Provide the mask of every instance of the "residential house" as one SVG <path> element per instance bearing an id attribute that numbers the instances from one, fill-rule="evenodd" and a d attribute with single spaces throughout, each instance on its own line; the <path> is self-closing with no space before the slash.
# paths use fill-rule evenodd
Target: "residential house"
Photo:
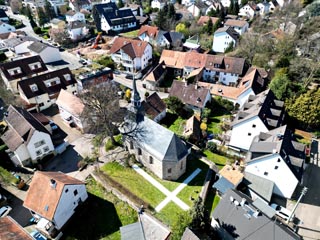
<path id="1" fill-rule="evenodd" d="M 21 80 L 36 76 L 48 70 L 46 66 L 39 55 L 35 55 L 35 56 L 24 58 L 18 59 L 3 63 L 0 64 L 0 71 L 1 77 L 5 84 L 8 90 L 9 89 L 10 90 L 14 93 L 18 93 L 18 82 Z"/>
<path id="2" fill-rule="evenodd" d="M 214 34 L 213 45 L 212 49 L 214 52 L 223 53 L 230 47 L 236 47 L 237 43 L 238 45 L 239 38 L 239 34 L 232 28 L 234 27 L 224 27 L 217 29 Z"/>
<path id="3" fill-rule="evenodd" d="M 71 0 L 73 1 L 69 1 L 69 8 L 70 6 L 71 10 L 73 10 L 78 12 L 84 9 L 88 11 L 91 11 L 92 10 L 92 6 L 90 1 L 88 0 Z"/>
<path id="4" fill-rule="evenodd" d="M 23 205 L 25 208 L 29 209 L 34 218 L 36 219 L 37 223 L 36 227 L 41 230 L 49 234 L 54 233 L 55 230 L 60 230 L 68 221 L 79 207 L 88 197 L 85 185 L 85 183 L 68 175 L 61 172 L 48 172 L 36 171 L 31 182 L 25 199 Z"/>
<path id="5" fill-rule="evenodd" d="M 163 85 L 165 76 L 167 72 L 166 67 L 163 62 L 161 62 L 143 79 L 143 84 L 145 84 L 146 89 L 154 91 L 155 90 Z"/>
<path id="6" fill-rule="evenodd" d="M 67 29 L 69 36 L 71 40 L 75 41 L 79 40 L 83 38 L 88 34 L 89 30 L 87 28 L 85 23 L 80 21 L 72 21 L 74 22 L 70 22 Z"/>
<path id="7" fill-rule="evenodd" d="M 20 225 L 11 217 L 10 216 L 0 217 L 0 239 L 3 240 L 33 240 L 33 237 L 29 234 L 30 233 L 26 230 Z"/>
<path id="8" fill-rule="evenodd" d="M 264 15 L 268 14 L 270 12 L 270 8 L 271 6 L 269 2 L 265 1 L 263 2 L 261 2 L 257 4 L 257 6 L 259 10 L 259 14 L 263 16 Z"/>
<path id="9" fill-rule="evenodd" d="M 181 238 L 181 240 L 200 240 L 200 238 L 196 236 L 196 234 L 191 230 L 187 227 L 186 228 Z"/>
<path id="10" fill-rule="evenodd" d="M 205 2 L 208 7 L 205 13 L 205 15 L 208 15 L 212 10 L 217 11 L 219 8 L 219 11 L 222 7 L 221 8 L 222 3 L 218 1 L 205 1 Z"/>
<path id="11" fill-rule="evenodd" d="M 265 90 L 267 86 L 268 82 L 268 74 L 265 70 L 261 68 L 251 67 L 247 72 L 245 76 L 244 75 L 236 86 L 220 84 L 215 84 L 202 82 L 198 82 L 198 85 L 209 88 L 212 96 L 218 96 L 228 100 L 232 102 L 240 108 L 245 104 L 251 95 L 256 95 Z"/>
<path id="12" fill-rule="evenodd" d="M 136 16 L 142 16 L 143 14 L 143 10 L 141 5 L 132 3 L 131 4 L 129 3 L 130 4 L 127 3 L 125 7 L 121 8 L 122 9 L 131 9 L 131 10 L 135 17 Z"/>
<path id="13" fill-rule="evenodd" d="M 6 33 L 9 32 L 14 32 L 16 31 L 15 27 L 3 21 L 0 21 L 0 34 Z"/>
<path id="14" fill-rule="evenodd" d="M 251 19 L 255 17 L 259 12 L 260 9 L 258 9 L 256 4 L 252 2 L 250 2 L 240 8 L 238 15 L 242 17 L 247 17 L 245 18 Z"/>
<path id="15" fill-rule="evenodd" d="M 34 77 L 19 81 L 18 84 L 18 90 L 21 98 L 29 111 L 34 110 L 41 111 L 48 108 L 55 103 L 61 89 L 64 89 L 69 92 L 73 94 L 77 92 L 77 82 L 68 67 L 54 71 L 45 73 Z"/>
<path id="16" fill-rule="evenodd" d="M 189 118 L 186 122 L 184 129 L 183 134 L 190 142 L 196 143 L 200 141 L 202 136 L 200 126 L 201 122 L 200 121 L 200 117 L 198 116 L 193 115 L 193 116 Z"/>
<path id="17" fill-rule="evenodd" d="M 156 39 L 157 35 L 159 31 L 159 28 L 154 26 L 144 25 L 140 27 L 138 34 L 138 38 L 144 41 L 148 42 L 152 44 Z"/>
<path id="18" fill-rule="evenodd" d="M 302 179 L 305 156 L 305 145 L 298 142 L 293 139 L 293 133 L 285 125 L 267 132 L 262 132 L 254 138 L 247 154 L 245 172 L 250 173 L 274 182 L 273 194 L 289 199 L 290 199 L 298 184 Z"/>
<path id="19" fill-rule="evenodd" d="M 164 8 L 163 7 L 166 5 L 166 1 L 162 0 L 152 0 L 151 3 L 151 8 L 156 9 L 156 8 L 160 10 Z"/>
<path id="20" fill-rule="evenodd" d="M 224 26 L 229 27 L 233 27 L 234 30 L 240 35 L 241 35 L 248 31 L 249 25 L 250 24 L 246 21 L 242 20 L 238 20 L 228 19 L 224 24 Z"/>
<path id="21" fill-rule="evenodd" d="M 255 96 L 251 95 L 248 100 L 239 111 L 234 119 L 232 123 L 232 129 L 230 142 L 229 147 L 243 151 L 249 151 L 253 138 L 261 133 L 259 132 L 267 132 L 270 130 L 280 127 L 283 123 L 285 115 L 284 109 L 284 105 L 283 101 L 277 100 L 271 90 L 267 90 L 262 92 Z"/>
<path id="22" fill-rule="evenodd" d="M 54 62 L 61 61 L 62 59 L 58 48 L 42 43 L 37 41 L 38 42 L 34 42 L 28 46 L 28 48 L 30 51 L 32 55 L 39 55 L 42 59 L 45 64 Z"/>
<path id="23" fill-rule="evenodd" d="M 254 201 L 258 199 L 259 199 L 268 205 L 269 205 L 270 202 L 272 198 L 274 186 L 274 182 L 263 177 L 253 174 L 249 172 L 244 172 L 244 177 L 242 183 L 240 184 L 238 189 L 241 189 L 241 192 L 245 193 L 248 196 Z"/>
<path id="24" fill-rule="evenodd" d="M 219 19 L 220 18 L 214 17 L 204 16 L 200 16 L 199 20 L 197 22 L 198 25 L 203 26 L 207 24 L 210 19 L 212 23 L 214 25 L 215 25 Z"/>
<path id="25" fill-rule="evenodd" d="M 34 118 L 38 120 L 48 131 L 48 133 L 49 131 L 51 135 L 53 131 L 52 129 L 52 125 L 51 127 L 50 122 L 52 122 L 52 120 L 50 120 L 42 113 L 34 112 L 30 112 Z M 54 144 L 55 146 L 55 143 Z"/>
<path id="26" fill-rule="evenodd" d="M 160 122 L 166 115 L 166 106 L 165 102 L 161 99 L 157 93 L 158 92 L 155 92 L 149 96 L 143 101 L 142 100 L 141 105 L 144 111 L 146 116 L 152 120 L 156 122 Z"/>
<path id="27" fill-rule="evenodd" d="M 220 170 L 218 175 L 219 179 L 213 184 L 213 189 L 214 187 L 221 197 L 222 196 L 230 189 L 236 189 L 238 186 L 242 181 L 244 176 L 243 172 L 241 172 L 238 165 L 234 164 L 232 165 L 226 165 Z"/>
<path id="28" fill-rule="evenodd" d="M 28 54 L 30 53 L 30 49 L 29 51 L 28 46 L 32 44 L 34 42 L 38 41 L 38 40 L 32 37 L 20 35 L 17 36 L 12 38 L 7 38 L 9 39 L 2 40 L 3 45 L 13 53 L 16 55 L 21 55 Z"/>
<path id="29" fill-rule="evenodd" d="M 186 106 L 187 107 L 199 113 L 205 108 L 207 103 L 211 101 L 211 99 L 210 90 L 206 88 L 200 87 L 196 84 L 187 84 L 187 82 L 177 81 L 173 81 L 170 91 L 169 96 L 173 96 L 179 98 Z"/>
<path id="30" fill-rule="evenodd" d="M 165 31 L 159 30 L 156 37 L 155 44 L 156 46 L 166 48 L 178 48 L 182 46 L 184 38 L 184 35 L 181 33 L 173 31 Z"/>
<path id="31" fill-rule="evenodd" d="M 83 13 L 75 11 L 76 10 L 70 10 L 65 14 L 66 18 L 66 21 L 69 23 L 73 22 L 78 21 L 85 23 L 86 19 L 85 20 L 85 15 Z"/>
<path id="32" fill-rule="evenodd" d="M 222 198 L 212 214 L 212 220 L 211 224 L 218 232 L 220 238 L 228 240 L 235 239 L 235 238 L 253 240 L 259 239 L 270 240 L 278 239 L 285 240 L 301 240 L 301 237 L 293 231 L 293 230 L 282 223 L 274 219 L 275 211 L 267 206 L 263 208 L 258 208 L 264 205 L 258 205 L 244 194 L 236 190 L 229 189 Z"/>
<path id="33" fill-rule="evenodd" d="M 181 3 L 182 5 L 186 6 L 186 7 L 191 5 L 191 4 L 195 2 L 195 0 L 182 0 Z"/>
<path id="34" fill-rule="evenodd" d="M 152 120 L 147 117 L 142 117 L 144 118 L 137 123 L 129 120 L 123 125 L 121 132 L 126 132 L 131 131 L 134 127 L 136 134 L 132 134 L 124 135 L 124 141 L 126 148 L 130 153 L 135 155 L 137 161 L 141 163 L 160 178 L 167 180 L 175 180 L 185 173 L 186 169 L 186 159 L 189 153 L 186 145 L 176 134 Z"/>
<path id="35" fill-rule="evenodd" d="M 221 0 L 221 3 L 224 8 L 229 8 L 231 3 L 231 0 Z"/>
<path id="36" fill-rule="evenodd" d="M 151 215 L 150 215 L 145 212 L 141 212 L 143 213 L 139 213 L 139 218 L 138 216 L 139 221 L 131 224 L 120 227 L 121 240 L 133 240 L 131 239 L 140 240 L 145 240 L 149 239 L 158 240 L 168 240 L 170 237 L 170 229 L 165 225 Z"/>
<path id="37" fill-rule="evenodd" d="M 83 111 L 85 106 L 84 105 L 80 98 L 79 98 L 73 94 L 63 89 L 62 88 L 57 99 L 56 103 L 59 109 L 60 116 L 66 123 L 70 125 L 70 124 L 74 125 L 80 129 L 82 131 L 84 131 L 85 125 L 83 121 L 83 119 L 81 119 L 81 115 Z"/>
<path id="38" fill-rule="evenodd" d="M 88 71 L 89 72 L 82 73 L 79 75 L 77 77 L 78 92 L 80 92 L 84 89 L 90 87 L 91 85 L 95 85 L 102 84 L 105 82 L 107 82 L 113 80 L 113 71 L 109 68 L 106 67 L 106 68 Z"/>
<path id="39" fill-rule="evenodd" d="M 96 4 L 93 7 L 93 17 L 97 27 L 98 31 L 104 31 L 108 33 L 111 32 L 116 32 L 131 31 L 137 27 L 137 21 L 131 9 L 119 9 L 114 2 L 108 2 L 110 3 Z"/>
<path id="40" fill-rule="evenodd" d="M 3 9 L 0 9 L 0 21 L 3 22 L 9 22 L 9 18 L 6 13 Z"/>
<path id="41" fill-rule="evenodd" d="M 9 156 L 14 164 L 14 165 L 19 166 L 31 166 L 38 163 L 45 157 L 49 155 L 54 154 L 54 147 L 51 138 L 50 134 L 44 126 L 31 114 L 25 110 L 21 108 L 10 105 L 7 111 L 6 115 L 5 120 L 8 126 L 7 130 L 1 137 L 1 138 L 8 148 Z"/>
<path id="42" fill-rule="evenodd" d="M 51 28 L 58 29 L 64 29 L 66 25 L 65 21 L 62 20 L 57 18 L 53 18 L 50 22 Z"/>
<path id="43" fill-rule="evenodd" d="M 159 61 L 164 63 L 168 71 L 172 71 L 172 74 L 176 77 L 182 77 L 184 78 L 189 76 L 192 71 L 202 69 L 202 77 L 205 81 L 210 82 L 214 82 L 218 81 L 226 85 L 235 85 L 239 79 L 245 72 L 247 68 L 245 63 L 245 59 L 242 58 L 226 57 L 220 55 L 216 55 L 204 54 L 193 51 L 189 52 L 183 52 L 168 50 L 163 50 Z"/>
<path id="44" fill-rule="evenodd" d="M 206 11 L 208 7 L 204 2 L 200 1 L 197 1 L 193 3 L 187 8 L 190 13 L 195 17 L 198 17 L 202 15 L 205 15 Z"/>
<path id="45" fill-rule="evenodd" d="M 147 42 L 140 40 L 133 39 L 129 38 L 120 37 L 116 37 L 110 50 L 111 57 L 115 63 L 120 64 L 129 72 L 138 71 L 145 69 L 151 63 L 152 59 L 152 49 L 151 45 Z"/>

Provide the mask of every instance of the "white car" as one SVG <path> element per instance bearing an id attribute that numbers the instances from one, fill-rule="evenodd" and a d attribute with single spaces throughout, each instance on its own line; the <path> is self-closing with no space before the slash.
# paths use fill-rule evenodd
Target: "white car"
<path id="1" fill-rule="evenodd" d="M 274 209 L 276 210 L 276 215 L 277 215 L 286 221 L 288 220 L 291 214 L 291 211 L 281 206 L 274 203 L 273 202 L 270 206 Z M 290 220 L 291 222 L 295 217 L 295 215 L 293 214 Z"/>
<path id="2" fill-rule="evenodd" d="M 4 206 L 0 208 L 0 218 L 3 217 L 7 216 L 8 214 L 12 209 L 10 206 Z"/>

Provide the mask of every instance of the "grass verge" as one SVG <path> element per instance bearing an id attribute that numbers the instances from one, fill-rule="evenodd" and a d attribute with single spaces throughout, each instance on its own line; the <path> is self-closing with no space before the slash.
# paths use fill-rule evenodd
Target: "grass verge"
<path id="1" fill-rule="evenodd" d="M 219 169 L 222 169 L 224 165 L 225 165 L 227 161 L 227 157 L 219 155 L 208 150 L 206 150 L 203 152 L 206 158 L 210 161 L 215 163 Z"/>

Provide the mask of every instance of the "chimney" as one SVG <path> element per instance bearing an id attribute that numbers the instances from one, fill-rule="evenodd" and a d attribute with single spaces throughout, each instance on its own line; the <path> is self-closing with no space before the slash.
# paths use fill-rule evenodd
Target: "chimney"
<path id="1" fill-rule="evenodd" d="M 198 84 L 196 82 L 195 84 L 195 90 L 199 89 L 198 88 Z"/>
<path id="2" fill-rule="evenodd" d="M 186 80 L 185 82 L 185 87 L 189 86 L 188 85 L 188 82 Z"/>
<path id="3" fill-rule="evenodd" d="M 245 205 L 246 201 L 246 199 L 244 198 L 242 198 L 240 205 L 243 206 Z"/>
<path id="4" fill-rule="evenodd" d="M 54 179 L 50 179 L 50 184 L 51 188 L 55 189 L 57 184 L 55 180 Z"/>

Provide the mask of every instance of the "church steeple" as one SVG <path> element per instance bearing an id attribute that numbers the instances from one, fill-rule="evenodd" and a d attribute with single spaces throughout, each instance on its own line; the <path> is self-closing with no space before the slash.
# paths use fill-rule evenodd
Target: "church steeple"
<path id="1" fill-rule="evenodd" d="M 134 75 L 133 76 L 133 92 L 131 101 L 132 101 L 134 108 L 138 110 L 141 106 L 141 98 L 137 89 L 136 85 L 136 81 Z"/>

